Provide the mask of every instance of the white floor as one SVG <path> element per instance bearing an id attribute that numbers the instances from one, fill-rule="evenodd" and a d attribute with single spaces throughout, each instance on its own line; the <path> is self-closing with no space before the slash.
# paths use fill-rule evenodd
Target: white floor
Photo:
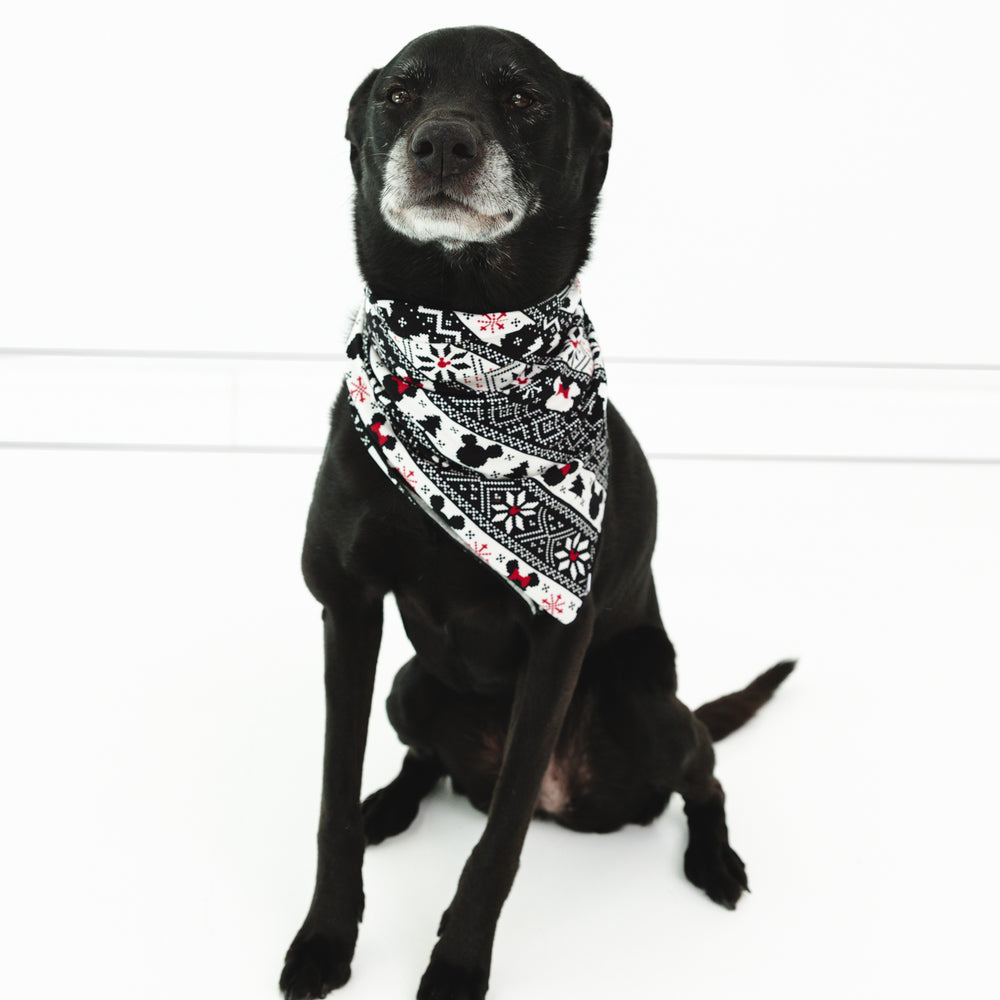
<path id="1" fill-rule="evenodd" d="M 994 799 L 1000 586 L 1000 466 L 657 461 L 661 506 L 658 583 L 666 621 L 680 654 L 681 696 L 694 705 L 741 685 L 780 657 L 799 657 L 799 668 L 759 719 L 718 748 L 733 844 L 747 862 L 752 892 L 733 914 L 714 906 L 683 879 L 685 828 L 678 802 L 653 826 L 599 838 L 535 823 L 497 937 L 490 996 L 497 1000 L 671 996 L 678 998 L 881 998 L 935 990 L 978 997 L 991 962 L 997 821 Z M 0 656 L 4 680 L 0 711 L 3 771 L 3 991 L 6 995 L 208 1000 L 274 998 L 281 959 L 310 898 L 319 789 L 322 709 L 319 611 L 299 579 L 298 551 L 317 458 L 313 456 L 13 450 L 0 452 Z M 444 789 L 427 802 L 412 830 L 369 853 L 365 869 L 368 905 L 346 999 L 412 997 L 464 859 L 484 819 Z M 364 784 L 370 790 L 394 775 L 401 753 L 380 702 L 406 647 L 397 619 L 389 617 Z"/>

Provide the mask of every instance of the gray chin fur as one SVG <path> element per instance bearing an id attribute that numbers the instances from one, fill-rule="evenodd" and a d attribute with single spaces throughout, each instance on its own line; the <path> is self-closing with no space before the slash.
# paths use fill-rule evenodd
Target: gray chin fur
<path id="1" fill-rule="evenodd" d="M 422 201 L 415 197 L 410 179 L 414 170 L 407 155 L 408 138 L 400 137 L 393 146 L 386 166 L 380 205 L 381 214 L 390 228 L 417 242 L 439 242 L 447 249 L 457 249 L 468 243 L 489 243 L 499 239 L 516 229 L 532 208 L 531 198 L 518 190 L 508 158 L 498 143 L 490 141 L 484 144 L 483 159 L 476 172 L 474 190 L 460 201 L 436 196 Z"/>

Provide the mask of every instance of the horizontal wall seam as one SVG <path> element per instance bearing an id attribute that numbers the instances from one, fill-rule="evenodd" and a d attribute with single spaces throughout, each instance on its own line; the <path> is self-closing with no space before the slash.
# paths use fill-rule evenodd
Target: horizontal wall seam
<path id="1" fill-rule="evenodd" d="M 605 354 L 606 363 L 617 365 L 662 365 L 666 366 L 837 369 L 977 372 L 1000 372 L 1000 364 L 978 363 L 830 360 L 727 358 L 696 358 L 641 356 L 620 356 Z M 95 349 L 0 347 L 0 357 L 24 357 L 227 362 L 291 362 L 344 363 L 347 359 L 343 352 L 256 352 Z"/>
<path id="2" fill-rule="evenodd" d="M 807 455 L 674 452 L 648 452 L 646 456 L 648 460 L 686 461 L 813 463 L 1000 466 L 1000 457 L 899 456 L 895 455 L 866 456 L 862 455 Z M 188 453 L 196 454 L 323 455 L 323 447 L 290 446 L 163 443 L 0 441 L 0 450 L 83 451 Z"/>

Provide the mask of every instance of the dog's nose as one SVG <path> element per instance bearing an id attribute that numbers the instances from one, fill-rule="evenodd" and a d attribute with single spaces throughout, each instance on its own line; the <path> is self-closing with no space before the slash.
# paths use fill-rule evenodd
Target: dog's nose
<path id="1" fill-rule="evenodd" d="M 478 152 L 478 142 L 476 132 L 466 123 L 456 120 L 431 119 L 420 125 L 413 134 L 410 145 L 410 155 L 422 170 L 437 177 L 455 176 L 466 172 L 475 162 Z"/>

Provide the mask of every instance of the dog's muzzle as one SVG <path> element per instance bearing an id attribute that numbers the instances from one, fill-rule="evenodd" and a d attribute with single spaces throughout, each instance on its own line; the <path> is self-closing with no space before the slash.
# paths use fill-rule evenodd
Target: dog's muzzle
<path id="1" fill-rule="evenodd" d="M 385 167 L 380 204 L 381 214 L 391 228 L 417 242 L 439 242 L 445 249 L 456 250 L 467 243 L 492 243 L 516 229 L 534 206 L 534 195 L 517 181 L 510 159 L 500 142 L 486 138 L 474 124 L 454 116 L 433 116 L 420 121 L 409 135 L 401 135 L 392 146 Z"/>

